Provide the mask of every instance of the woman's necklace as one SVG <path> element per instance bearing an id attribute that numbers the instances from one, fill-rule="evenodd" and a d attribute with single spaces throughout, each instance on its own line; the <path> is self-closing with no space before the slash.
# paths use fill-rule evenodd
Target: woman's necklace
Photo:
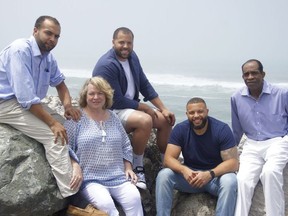
<path id="1" fill-rule="evenodd" d="M 88 115 L 91 118 L 97 123 L 95 124 L 99 124 L 96 122 L 99 122 L 101 134 L 102 136 L 102 143 L 105 143 L 107 134 L 105 130 L 105 127 L 104 122 L 108 117 L 107 118 L 108 113 L 105 109 L 104 112 L 104 113 L 99 114 L 98 112 L 98 115 L 95 115 L 96 112 L 88 112 L 91 111 L 87 109 L 85 110 Z"/>
<path id="2" fill-rule="evenodd" d="M 102 143 L 105 143 L 107 134 L 106 133 L 104 129 L 105 129 L 105 126 L 103 121 L 100 121 L 100 128 L 102 135 Z"/>

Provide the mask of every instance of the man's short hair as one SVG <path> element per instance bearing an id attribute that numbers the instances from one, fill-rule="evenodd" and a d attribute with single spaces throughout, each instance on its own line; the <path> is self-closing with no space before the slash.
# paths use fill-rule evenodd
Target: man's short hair
<path id="1" fill-rule="evenodd" d="M 246 64 L 252 62 L 256 62 L 258 66 L 258 70 L 261 72 L 263 72 L 263 66 L 261 62 L 259 60 L 255 59 L 250 59 L 244 63 L 241 68 L 242 68 L 242 72 L 243 72 L 243 68 L 245 65 Z"/>
<path id="2" fill-rule="evenodd" d="M 131 34 L 132 35 L 132 39 L 134 39 L 134 34 L 133 33 L 129 28 L 125 27 L 120 27 L 116 29 L 113 34 L 113 39 L 116 39 L 118 35 L 119 32 L 123 32 L 125 34 Z"/>
<path id="3" fill-rule="evenodd" d="M 190 104 L 201 103 L 205 104 L 206 107 L 206 102 L 204 101 L 205 100 L 199 97 L 194 97 L 192 98 L 187 102 L 186 106 L 188 106 Z"/>
<path id="4" fill-rule="evenodd" d="M 41 28 L 41 27 L 43 23 L 46 19 L 51 20 L 55 24 L 59 26 L 60 26 L 60 25 L 59 21 L 55 18 L 50 16 L 44 15 L 42 16 L 40 16 L 36 21 L 34 27 L 38 29 Z"/>

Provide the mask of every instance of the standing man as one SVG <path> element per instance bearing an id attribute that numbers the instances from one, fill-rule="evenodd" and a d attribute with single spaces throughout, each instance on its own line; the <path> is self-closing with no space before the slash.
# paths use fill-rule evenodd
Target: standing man
<path id="1" fill-rule="evenodd" d="M 256 185 L 260 179 L 262 183 L 265 197 L 266 216 L 285 216 L 285 201 L 283 189 L 283 172 L 288 160 L 288 138 L 287 134 L 288 128 L 288 90 L 279 88 L 268 83 L 264 80 L 265 74 L 262 63 L 254 58 L 245 62 L 242 66 L 242 77 L 246 85 L 234 94 L 231 99 L 232 119 L 232 127 L 236 141 L 238 144 L 243 134 L 247 136 L 240 159 L 240 167 L 237 175 L 238 183 L 238 196 L 235 215 L 240 216 L 248 216 L 254 191 Z"/>
<path id="2" fill-rule="evenodd" d="M 207 192 L 218 197 L 216 212 L 216 216 L 233 216 L 236 204 L 237 190 L 237 181 L 235 172 L 238 170 L 238 156 L 236 144 L 231 130 L 228 125 L 214 118 L 208 116 L 208 109 L 204 100 L 196 97 L 189 100 L 186 106 L 186 114 L 188 119 L 176 125 L 172 131 L 167 147 L 165 155 L 164 164 L 165 168 L 160 171 L 157 177 L 156 184 L 156 200 L 157 216 L 170 216 L 173 199 L 173 189 L 188 193 L 196 193 Z M 178 159 L 181 152 L 184 158 L 184 164 L 181 164 Z"/>
<path id="3" fill-rule="evenodd" d="M 43 144 L 46 153 L 46 157 L 50 165 L 57 182 L 58 186 L 63 197 L 67 197 L 76 193 L 82 181 L 82 176 L 80 167 L 76 161 L 70 159 L 67 146 L 67 136 L 64 126 L 54 118 L 46 111 L 41 103 L 41 99 L 45 97 L 47 93 L 49 85 L 56 88 L 65 110 L 65 116 L 77 120 L 80 116 L 80 112 L 72 107 L 70 95 L 68 90 L 64 82 L 65 77 L 59 70 L 56 61 L 50 52 L 56 45 L 60 36 L 60 24 L 55 18 L 48 16 L 40 16 L 36 21 L 32 36 L 28 39 L 18 39 L 1 51 L 0 56 L 0 123 L 4 123 L 8 124 L 34 139 Z"/>
<path id="4" fill-rule="evenodd" d="M 150 83 L 143 71 L 138 58 L 136 54 L 133 50 L 134 35 L 130 29 L 122 27 L 115 30 L 112 42 L 114 47 L 111 49 L 99 59 L 93 71 L 93 76 L 101 76 L 108 81 L 114 90 L 114 102 L 112 108 L 118 115 L 127 133 L 133 132 L 132 144 L 133 148 L 133 168 L 138 178 L 137 186 L 142 189 L 146 189 L 146 184 L 143 165 L 143 157 L 145 148 L 149 138 L 152 128 L 157 128 L 157 144 L 160 150 L 162 158 L 163 159 L 169 135 L 175 122 L 175 115 L 167 109 Z M 139 92 L 144 96 L 144 101 L 150 101 L 156 108 L 151 107 L 145 103 L 139 101 Z"/>

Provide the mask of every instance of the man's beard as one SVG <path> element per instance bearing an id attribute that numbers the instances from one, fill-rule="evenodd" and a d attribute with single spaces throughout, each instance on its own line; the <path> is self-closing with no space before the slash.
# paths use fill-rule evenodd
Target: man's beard
<path id="1" fill-rule="evenodd" d="M 191 120 L 191 124 L 193 128 L 193 129 L 198 130 L 200 130 L 204 128 L 207 122 L 207 119 L 209 118 L 206 117 L 202 119 L 202 123 L 199 125 L 194 125 L 192 121 Z"/>
<path id="2" fill-rule="evenodd" d="M 40 40 L 38 40 L 37 43 L 39 48 L 41 52 L 49 52 L 53 49 L 54 49 L 55 46 L 53 46 L 47 47 L 45 43 Z"/>
<path id="3" fill-rule="evenodd" d="M 117 56 L 123 59 L 128 59 L 130 57 L 131 53 L 132 52 L 128 50 L 129 54 L 127 56 L 125 55 L 126 56 L 122 55 L 121 51 L 120 51 L 116 49 L 114 49 Z"/>

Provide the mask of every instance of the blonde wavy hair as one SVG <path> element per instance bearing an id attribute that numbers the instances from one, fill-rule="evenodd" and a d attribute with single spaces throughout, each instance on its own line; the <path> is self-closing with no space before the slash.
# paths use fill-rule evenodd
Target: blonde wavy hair
<path id="1" fill-rule="evenodd" d="M 103 109 L 110 109 L 113 103 L 113 97 L 114 91 L 111 87 L 109 83 L 103 78 L 98 76 L 94 76 L 96 77 L 89 78 L 84 84 L 80 92 L 79 105 L 82 109 L 83 108 L 87 106 L 87 99 L 88 85 L 90 84 L 92 85 L 100 91 L 104 93 L 106 101 L 103 107 Z"/>

